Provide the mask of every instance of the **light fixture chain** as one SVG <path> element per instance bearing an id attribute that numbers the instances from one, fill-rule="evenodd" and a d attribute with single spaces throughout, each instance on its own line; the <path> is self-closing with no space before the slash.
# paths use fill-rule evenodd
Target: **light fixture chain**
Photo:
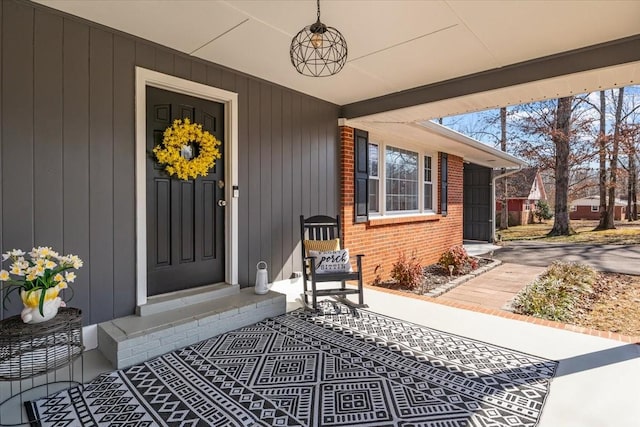
<path id="1" fill-rule="evenodd" d="M 317 0 L 317 19 L 319 23 L 320 21 L 320 0 Z"/>

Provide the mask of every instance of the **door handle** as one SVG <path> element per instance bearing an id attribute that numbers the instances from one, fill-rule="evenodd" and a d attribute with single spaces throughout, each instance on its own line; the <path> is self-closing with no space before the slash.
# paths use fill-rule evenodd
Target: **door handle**
<path id="1" fill-rule="evenodd" d="M 221 207 L 225 207 L 227 204 L 226 200 L 218 200 L 217 204 Z"/>

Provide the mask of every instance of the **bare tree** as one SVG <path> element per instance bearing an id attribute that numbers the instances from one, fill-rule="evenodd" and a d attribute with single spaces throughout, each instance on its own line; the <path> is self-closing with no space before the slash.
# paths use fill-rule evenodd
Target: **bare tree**
<path id="1" fill-rule="evenodd" d="M 633 118 L 640 105 L 635 105 L 635 100 L 631 98 L 631 105 L 625 105 L 625 88 L 620 88 L 617 92 L 611 91 L 611 104 L 616 105 L 613 114 L 613 132 L 607 132 L 607 119 L 611 114 L 607 109 L 608 102 L 605 90 L 600 92 L 600 106 L 587 102 L 599 113 L 599 130 L 597 140 L 599 159 L 600 220 L 596 230 L 615 229 L 614 215 L 615 209 L 615 198 L 618 187 L 619 165 L 629 173 L 635 168 L 635 162 L 630 158 L 629 153 L 635 150 L 628 144 L 633 140 L 630 126 L 627 122 L 629 118 Z M 627 156 L 628 163 L 626 167 L 622 161 L 620 153 L 621 146 L 623 150 L 622 154 Z M 632 184 L 633 179 L 627 183 Z M 609 161 L 607 166 L 607 156 Z"/>
<path id="2" fill-rule="evenodd" d="M 632 123 L 634 124 L 624 124 L 621 129 L 620 134 L 622 151 L 626 157 L 627 161 L 626 165 L 622 162 L 620 162 L 621 167 L 627 172 L 627 217 L 628 221 L 634 221 L 638 219 L 637 204 L 637 195 L 638 187 L 637 183 L 638 177 L 638 151 L 637 146 L 640 135 L 640 124 Z"/>
<path id="3" fill-rule="evenodd" d="M 611 158 L 610 165 L 610 175 L 608 192 L 607 217 L 607 224 L 611 226 L 608 228 L 615 228 L 614 217 L 615 209 L 616 191 L 619 149 L 620 145 L 621 125 L 622 110 L 624 94 L 624 86 L 618 89 L 618 97 L 616 106 Z"/>
<path id="4" fill-rule="evenodd" d="M 570 235 L 575 233 L 570 226 L 568 203 L 570 142 L 572 131 L 572 121 L 571 123 L 573 96 L 560 98 L 557 101 L 557 108 L 555 116 L 555 125 L 551 137 L 555 145 L 556 151 L 555 169 L 556 185 L 556 189 L 554 213 L 554 224 L 552 229 L 549 233 L 550 236 Z"/>
<path id="5" fill-rule="evenodd" d="M 610 227 L 606 213 L 607 209 L 607 190 L 607 181 L 606 152 L 606 144 L 607 140 L 606 131 L 606 95 L 605 91 L 600 91 L 600 110 L 599 108 L 600 118 L 599 123 L 600 125 L 598 137 L 599 173 L 599 195 L 600 199 L 599 214 L 600 214 L 599 223 L 595 230 L 602 230 Z"/>
<path id="6" fill-rule="evenodd" d="M 502 205 L 500 220 L 500 229 L 508 229 L 508 223 L 509 214 L 508 203 L 508 177 L 503 177 L 503 191 L 501 203 Z M 503 152 L 507 152 L 507 110 L 505 106 L 500 109 L 500 126 L 501 130 L 500 147 Z M 500 173 L 504 174 L 507 169 L 502 168 Z"/>
<path id="7" fill-rule="evenodd" d="M 549 100 L 522 105 L 517 118 L 511 121 L 511 129 L 516 132 L 510 141 L 513 152 L 539 168 L 542 173 L 549 173 L 555 180 L 556 156 L 556 145 L 552 137 L 556 126 L 557 100 Z M 569 190 L 572 191 L 574 187 L 581 191 L 584 186 L 585 170 L 587 170 L 597 153 L 593 145 L 592 139 L 593 115 L 591 109 L 586 108 L 582 97 L 573 97 L 571 131 L 571 140 L 568 167 L 570 175 L 569 184 Z"/>

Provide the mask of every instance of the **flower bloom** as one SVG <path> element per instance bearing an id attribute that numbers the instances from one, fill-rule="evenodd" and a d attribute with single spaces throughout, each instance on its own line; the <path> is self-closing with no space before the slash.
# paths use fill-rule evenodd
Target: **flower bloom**
<path id="1" fill-rule="evenodd" d="M 11 271 L 10 269 L 11 274 L 13 274 L 19 276 L 24 276 L 25 273 L 23 269 L 21 269 L 18 265 L 14 263 L 11 267 Z"/>
<path id="2" fill-rule="evenodd" d="M 65 272 L 65 280 L 70 283 L 73 283 L 76 277 L 75 273 L 73 272 Z"/>
<path id="3" fill-rule="evenodd" d="M 69 258 L 70 262 L 72 265 L 74 269 L 78 269 L 82 267 L 83 265 L 83 261 L 76 255 L 70 255 Z"/>
<path id="4" fill-rule="evenodd" d="M 5 270 L 0 270 L 0 281 L 7 281 L 10 279 L 9 272 Z"/>
<path id="5" fill-rule="evenodd" d="M 54 281 L 59 282 L 63 281 L 64 279 L 63 275 L 59 273 L 57 273 L 53 278 Z"/>

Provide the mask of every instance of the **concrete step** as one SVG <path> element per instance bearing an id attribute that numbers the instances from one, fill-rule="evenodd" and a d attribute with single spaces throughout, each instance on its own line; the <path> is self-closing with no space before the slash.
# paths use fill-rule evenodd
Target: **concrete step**
<path id="1" fill-rule="evenodd" d="M 98 349 L 111 363 L 115 368 L 119 369 L 143 362 L 149 359 L 235 329 L 255 323 L 266 318 L 280 315 L 286 312 L 286 295 L 271 291 L 264 295 L 256 295 L 251 287 L 242 289 L 236 294 L 198 303 L 181 306 L 173 309 L 142 316 L 133 315 L 98 324 Z"/>
<path id="2" fill-rule="evenodd" d="M 164 312 L 175 309 L 183 308 L 187 306 L 217 299 L 223 297 L 238 294 L 240 290 L 239 285 L 231 285 L 224 283 L 219 283 L 201 287 L 173 292 L 156 296 L 149 297 L 147 303 L 137 307 L 136 312 L 137 316 L 145 316 Z"/>

